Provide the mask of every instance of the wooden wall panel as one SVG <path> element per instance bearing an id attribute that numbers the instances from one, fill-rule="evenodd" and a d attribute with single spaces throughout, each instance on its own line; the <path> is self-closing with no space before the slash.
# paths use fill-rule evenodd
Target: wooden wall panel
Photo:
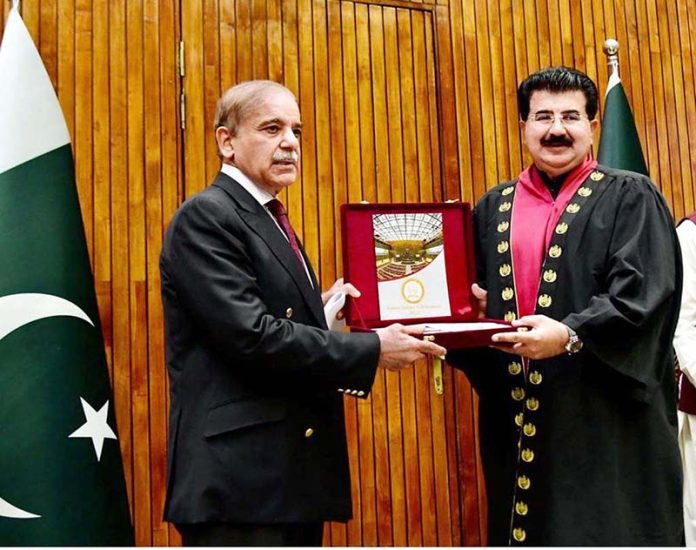
<path id="1" fill-rule="evenodd" d="M 166 0 L 127 1 L 123 0 L 28 0 L 20 3 L 21 13 L 37 45 L 58 94 L 71 136 L 76 165 L 77 184 L 94 275 L 109 368 L 114 389 L 117 422 L 138 545 L 165 546 L 178 540 L 161 520 L 164 492 L 167 402 L 158 261 L 164 227 L 181 200 L 181 135 L 178 118 L 177 40 L 180 35 L 177 2 Z M 4 0 L 0 6 L 0 22 L 4 23 L 10 4 Z"/>
<path id="2" fill-rule="evenodd" d="M 460 193 L 463 198 L 476 197 L 499 181 L 515 177 L 529 160 L 521 145 L 514 94 L 517 84 L 531 72 L 552 64 L 566 64 L 587 72 L 599 85 L 601 108 L 608 78 L 606 59 L 602 49 L 605 38 L 616 37 L 620 44 L 619 56 L 622 81 L 631 104 L 651 176 L 663 192 L 677 220 L 694 209 L 694 143 L 695 94 L 694 75 L 694 2 L 690 0 L 616 0 L 609 2 L 594 0 L 502 0 L 484 3 L 453 0 L 449 5 L 453 38 L 463 29 L 462 45 L 453 44 L 453 58 L 461 59 L 461 67 L 455 74 L 457 135 L 460 146 Z M 458 85 L 464 77 L 469 83 L 465 86 Z"/>
<path id="3" fill-rule="evenodd" d="M 602 97 L 609 77 L 601 44 L 609 36 L 619 39 L 621 73 L 652 177 L 664 193 L 677 219 L 696 208 L 696 0 L 490 0 L 200 0 L 23 0 L 20 9 L 58 93 L 72 137 L 78 189 L 94 273 L 132 511 L 139 545 L 179 545 L 176 530 L 161 521 L 164 497 L 168 399 L 164 361 L 163 323 L 159 289 L 158 257 L 164 228 L 183 199 L 206 186 L 220 166 L 210 126 L 218 93 L 235 83 L 249 78 L 270 78 L 283 82 L 298 95 L 305 126 L 301 180 L 282 196 L 325 287 L 341 273 L 337 212 L 343 202 L 474 200 L 499 181 L 515 177 L 529 161 L 518 132 L 515 89 L 519 81 L 532 71 L 555 63 L 576 66 L 597 80 Z M 463 376 L 446 368 L 444 397 L 433 393 L 430 365 L 422 364 L 403 374 L 379 372 L 370 400 L 345 400 L 356 518 L 347 525 L 331 524 L 324 542 L 334 545 L 477 545 L 485 542 L 485 497 L 476 446 L 476 398 Z M 178 52 L 180 39 L 185 40 L 185 120 L 180 120 Z M 11 2 L 0 1 L 0 23 L 5 21 Z"/>

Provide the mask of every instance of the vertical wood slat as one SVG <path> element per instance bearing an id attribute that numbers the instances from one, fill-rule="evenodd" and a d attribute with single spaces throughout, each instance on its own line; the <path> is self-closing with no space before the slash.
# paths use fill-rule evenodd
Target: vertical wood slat
<path id="1" fill-rule="evenodd" d="M 178 4 L 171 2 L 124 3 L 117 0 L 45 0 L 41 2 L 21 2 L 21 11 L 55 85 L 71 136 L 76 166 L 76 179 L 91 260 L 109 369 L 114 389 L 117 422 L 137 540 L 140 545 L 165 545 L 178 540 L 161 521 L 164 486 L 164 453 L 166 441 L 166 387 L 163 363 L 162 321 L 157 263 L 164 225 L 180 202 L 180 167 L 176 66 L 173 46 L 178 30 Z M 3 23 L 9 11 L 3 1 L 0 18 Z M 165 33 L 159 34 L 160 25 L 169 24 Z M 168 98 L 161 103 L 160 90 Z M 160 40 L 168 46 L 160 48 Z"/>
<path id="2" fill-rule="evenodd" d="M 178 534 L 160 521 L 164 494 L 167 399 L 157 261 L 163 230 L 182 199 L 205 186 L 218 166 L 210 127 L 214 100 L 221 89 L 251 76 L 283 79 L 300 97 L 306 131 L 302 180 L 287 193 L 293 222 L 301 228 L 325 286 L 341 271 L 336 220 L 339 205 L 348 200 L 424 200 L 459 197 L 473 201 L 499 180 L 514 177 L 527 161 L 516 124 L 515 86 L 528 72 L 548 63 L 577 65 L 599 83 L 601 104 L 607 77 L 602 41 L 612 33 L 620 40 L 621 77 L 632 107 L 651 173 L 678 217 L 694 209 L 696 152 L 696 13 L 694 0 L 536 0 L 397 2 L 318 0 L 278 0 L 128 3 L 121 0 L 24 0 L 20 8 L 59 95 L 73 141 L 78 189 L 93 268 L 131 504 L 139 545 L 179 544 Z M 423 363 L 407 376 L 379 372 L 371 398 L 347 404 L 349 427 L 360 519 L 347 527 L 331 526 L 331 544 L 471 544 L 484 539 L 469 527 L 478 513 L 480 469 L 475 452 L 454 440 L 471 441 L 471 425 L 460 420 L 472 414 L 476 403 L 462 374 L 446 369 L 446 398 L 437 397 L 431 392 L 429 367 Z M 186 37 L 186 131 L 180 132 L 176 54 L 180 35 Z M 437 103 L 423 99 L 423 74 Z M 428 123 L 421 108 L 410 118 L 415 105 L 431 105 Z M 443 175 L 442 182 L 424 185 L 428 173 Z M 6 20 L 10 2 L 0 3 L 0 20 Z M 434 44 L 425 55 L 416 44 Z M 426 456 L 414 463 L 414 449 Z M 429 408 L 429 421 L 420 420 Z"/>

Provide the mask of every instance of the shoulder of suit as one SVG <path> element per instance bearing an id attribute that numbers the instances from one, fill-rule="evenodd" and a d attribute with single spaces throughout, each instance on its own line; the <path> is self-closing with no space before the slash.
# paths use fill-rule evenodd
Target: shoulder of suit
<path id="1" fill-rule="evenodd" d="M 637 172 L 610 167 L 600 164 L 598 164 L 594 172 L 600 172 L 607 176 L 609 181 L 625 182 L 630 185 L 648 185 L 654 187 L 656 187 L 654 183 L 648 176 Z"/>
<path id="2" fill-rule="evenodd" d="M 198 219 L 228 219 L 235 216 L 237 211 L 236 204 L 232 197 L 220 188 L 212 185 L 186 199 L 179 208 L 172 219 L 170 225 L 175 226 L 187 220 L 192 221 Z"/>
<path id="3" fill-rule="evenodd" d="M 479 200 L 476 205 L 477 208 L 489 203 L 490 200 L 496 202 L 501 195 L 507 196 L 512 192 L 509 190 L 514 188 L 517 183 L 517 179 L 513 180 L 505 181 L 488 190 Z"/>

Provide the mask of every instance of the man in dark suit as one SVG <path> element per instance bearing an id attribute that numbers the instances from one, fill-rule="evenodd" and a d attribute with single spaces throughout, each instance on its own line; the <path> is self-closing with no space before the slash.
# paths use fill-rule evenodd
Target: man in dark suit
<path id="1" fill-rule="evenodd" d="M 339 289 L 356 296 L 358 290 L 340 280 L 322 296 L 312 268 L 275 195 L 296 180 L 300 158 L 301 121 L 296 99 L 288 89 L 271 81 L 250 81 L 226 90 L 217 105 L 215 135 L 223 165 L 213 184 L 184 203 L 169 224 L 160 260 L 166 327 L 166 347 L 171 396 L 167 494 L 164 519 L 175 523 L 186 545 L 321 545 L 324 520 L 345 521 L 351 517 L 350 483 L 342 401 L 343 393 L 363 397 L 370 391 L 377 367 L 400 369 L 429 354 L 444 355 L 445 349 L 416 337 L 423 329 L 393 325 L 373 333 L 353 334 L 327 331 L 322 305 Z"/>

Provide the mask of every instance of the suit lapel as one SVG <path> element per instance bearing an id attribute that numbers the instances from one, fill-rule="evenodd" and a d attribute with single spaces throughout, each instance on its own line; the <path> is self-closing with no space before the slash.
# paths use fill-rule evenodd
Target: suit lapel
<path id="1" fill-rule="evenodd" d="M 241 207 L 239 211 L 242 218 L 253 232 L 257 234 L 267 245 L 282 267 L 289 273 L 320 326 L 325 329 L 325 321 L 319 288 L 312 268 L 299 238 L 297 240 L 311 276 L 315 288 L 311 287 L 307 274 L 299 262 L 288 241 L 283 235 L 271 218 L 265 208 L 240 185 L 226 174 L 219 173 L 213 185 L 220 187 L 234 199 Z"/>

